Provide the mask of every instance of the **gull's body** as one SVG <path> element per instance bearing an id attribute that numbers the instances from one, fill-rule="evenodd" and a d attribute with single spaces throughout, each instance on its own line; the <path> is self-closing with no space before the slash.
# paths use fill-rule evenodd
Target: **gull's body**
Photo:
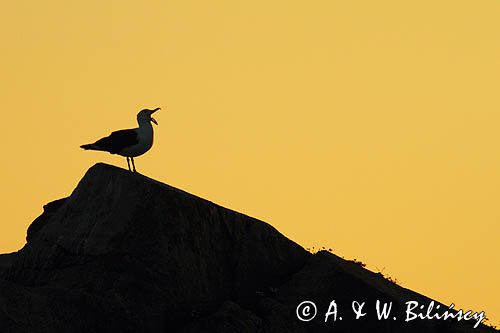
<path id="1" fill-rule="evenodd" d="M 153 146 L 153 138 L 154 136 L 152 122 L 157 124 L 156 120 L 150 116 L 161 108 L 157 108 L 153 110 L 145 109 L 139 112 L 137 116 L 137 120 L 139 127 L 132 129 L 119 130 L 111 133 L 110 135 L 99 140 L 91 144 L 82 145 L 81 148 L 88 150 L 106 151 L 112 154 L 117 154 L 126 157 L 129 169 L 131 171 L 129 159 L 132 161 L 133 171 L 136 171 L 133 158 L 141 155 L 148 151 Z"/>

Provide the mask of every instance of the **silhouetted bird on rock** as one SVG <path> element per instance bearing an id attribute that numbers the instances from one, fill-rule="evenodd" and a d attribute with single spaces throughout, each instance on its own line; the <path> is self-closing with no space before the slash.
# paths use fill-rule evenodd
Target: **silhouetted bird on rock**
<path id="1" fill-rule="evenodd" d="M 158 125 L 157 121 L 152 116 L 152 114 L 161 108 L 157 108 L 153 110 L 143 109 L 137 115 L 138 128 L 121 130 L 113 132 L 108 136 L 100 139 L 92 144 L 86 144 L 79 147 L 88 150 L 106 151 L 112 154 L 117 154 L 126 157 L 129 171 L 136 172 L 134 158 L 143 154 L 151 148 L 153 143 L 153 127 L 151 122 Z M 130 166 L 130 159 L 132 163 L 132 170 Z"/>

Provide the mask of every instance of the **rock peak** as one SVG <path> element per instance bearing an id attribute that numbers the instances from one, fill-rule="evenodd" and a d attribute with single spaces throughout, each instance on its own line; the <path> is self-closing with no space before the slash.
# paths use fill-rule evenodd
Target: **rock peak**
<path id="1" fill-rule="evenodd" d="M 27 243 L 18 253 L 0 256 L 0 327 L 7 332 L 108 332 L 113 331 L 130 332 L 329 332 L 333 327 L 343 330 L 389 332 L 395 331 L 410 332 L 454 332 L 457 326 L 453 323 L 422 321 L 412 323 L 379 321 L 370 316 L 364 321 L 347 320 L 327 326 L 322 319 L 308 323 L 297 320 L 294 309 L 302 300 L 311 299 L 324 309 L 333 298 L 343 303 L 355 298 L 370 301 L 381 298 L 394 302 L 398 310 L 407 298 L 427 302 L 428 298 L 400 287 L 357 265 L 325 252 L 313 255 L 281 234 L 269 224 L 223 207 L 145 176 L 99 162 L 89 169 L 70 196 L 45 205 L 43 214 L 34 221 L 28 230 Z"/>

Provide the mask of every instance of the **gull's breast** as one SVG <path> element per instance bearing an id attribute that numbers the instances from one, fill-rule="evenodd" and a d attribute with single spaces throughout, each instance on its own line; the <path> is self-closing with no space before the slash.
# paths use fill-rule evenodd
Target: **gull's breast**
<path id="1" fill-rule="evenodd" d="M 137 131 L 138 133 L 138 143 L 134 145 L 126 147 L 121 150 L 119 154 L 126 157 L 136 157 L 141 155 L 147 152 L 152 147 L 153 143 L 153 133 L 152 129 L 150 130 L 143 130 L 139 128 Z"/>

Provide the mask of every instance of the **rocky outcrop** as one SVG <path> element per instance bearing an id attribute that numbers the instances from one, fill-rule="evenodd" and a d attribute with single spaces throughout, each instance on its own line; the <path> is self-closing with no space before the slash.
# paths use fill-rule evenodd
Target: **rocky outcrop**
<path id="1" fill-rule="evenodd" d="M 431 300 L 398 286 L 376 274 L 327 252 L 313 255 L 285 237 L 270 225 L 143 176 L 104 164 L 97 164 L 89 170 L 69 197 L 47 204 L 42 215 L 36 219 L 28 229 L 27 244 L 17 253 L 0 259 L 0 332 L 331 332 L 446 332 L 487 331 L 485 327 L 472 330 L 472 322 L 458 325 L 454 322 L 423 320 L 406 323 L 401 320 L 378 320 L 371 314 L 360 321 L 346 314 L 352 299 L 374 303 L 376 299 L 394 302 L 395 310 L 400 311 L 406 300 L 418 300 L 423 303 Z M 319 310 L 325 312 L 333 298 L 346 310 L 343 321 L 324 323 L 324 314 L 309 322 L 298 321 L 295 310 L 302 300 L 314 300 Z"/>

